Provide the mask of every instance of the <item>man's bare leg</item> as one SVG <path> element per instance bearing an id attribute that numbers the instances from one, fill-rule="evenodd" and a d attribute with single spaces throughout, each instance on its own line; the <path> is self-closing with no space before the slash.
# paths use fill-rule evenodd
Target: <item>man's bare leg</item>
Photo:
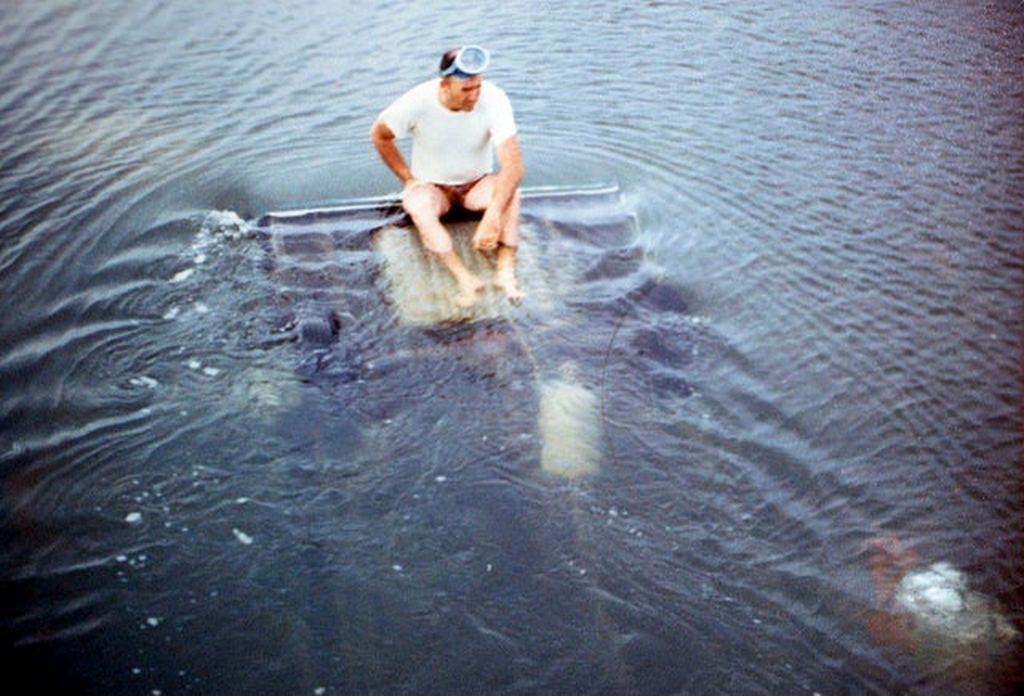
<path id="1" fill-rule="evenodd" d="M 498 247 L 494 280 L 494 285 L 503 292 L 512 303 L 520 303 L 525 295 L 518 286 L 515 273 L 517 247 L 502 245 Z"/>
<path id="2" fill-rule="evenodd" d="M 508 202 L 504 209 L 498 212 L 499 226 L 495 267 L 494 284 L 510 301 L 518 302 L 525 296 L 518 286 L 516 278 L 516 259 L 518 243 L 520 199 L 518 190 Z M 466 195 L 464 206 L 471 210 L 483 210 L 485 218 L 496 213 L 490 210 L 494 187 L 494 175 L 487 175 Z"/>
<path id="3" fill-rule="evenodd" d="M 519 222 L 520 198 L 517 190 L 502 214 L 502 230 L 498 248 L 494 283 L 506 296 L 511 301 L 518 304 L 525 296 L 518 286 L 516 278 L 516 260 L 519 236 Z"/>
<path id="4" fill-rule="evenodd" d="M 451 237 L 439 218 L 449 209 L 451 204 L 446 195 L 433 185 L 421 183 L 407 188 L 402 193 L 402 205 L 415 224 L 423 244 L 445 267 L 455 279 L 460 290 L 454 299 L 457 306 L 465 308 L 473 306 L 479 299 L 479 295 L 484 286 L 483 281 L 467 269 L 462 260 L 454 250 Z"/>
<path id="5" fill-rule="evenodd" d="M 459 291 L 454 300 L 455 304 L 461 308 L 468 308 L 473 306 L 479 301 L 481 292 L 485 284 L 481 279 L 466 268 L 462 260 L 454 250 L 446 252 L 433 252 L 438 259 L 454 277 L 459 287 Z"/>

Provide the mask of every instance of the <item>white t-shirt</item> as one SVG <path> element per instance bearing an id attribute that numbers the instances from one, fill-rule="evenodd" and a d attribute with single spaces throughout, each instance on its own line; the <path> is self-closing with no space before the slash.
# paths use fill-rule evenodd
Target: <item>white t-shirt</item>
<path id="1" fill-rule="evenodd" d="M 415 179 L 444 184 L 461 184 L 469 182 L 493 171 L 493 148 L 517 133 L 511 104 L 504 91 L 486 80 L 482 82 L 480 98 L 471 111 L 451 111 L 441 104 L 439 96 L 440 77 L 417 85 L 396 100 L 378 116 L 398 138 L 413 135 L 413 143 L 410 169 Z"/>

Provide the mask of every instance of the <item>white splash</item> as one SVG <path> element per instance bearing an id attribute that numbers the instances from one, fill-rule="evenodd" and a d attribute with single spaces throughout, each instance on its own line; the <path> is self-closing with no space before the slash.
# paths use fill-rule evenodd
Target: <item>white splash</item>
<path id="1" fill-rule="evenodd" d="M 538 426 L 542 441 L 541 466 L 543 471 L 565 478 L 572 479 L 590 475 L 598 470 L 601 458 L 601 442 L 602 432 L 597 395 L 578 382 L 571 365 L 563 366 L 561 377 L 542 384 Z"/>
<path id="2" fill-rule="evenodd" d="M 236 528 L 235 527 L 232 531 L 238 541 L 244 545 L 251 545 L 254 541 L 252 537 L 241 531 Z"/>
<path id="3" fill-rule="evenodd" d="M 936 562 L 924 569 L 907 573 L 898 586 L 894 598 L 897 606 L 912 616 L 917 631 L 962 644 L 994 641 L 1008 643 L 1020 637 L 1018 631 L 1004 615 L 995 600 L 980 593 L 969 589 L 966 575 L 947 562 Z"/>
<path id="4" fill-rule="evenodd" d="M 200 229 L 208 234 L 229 239 L 240 239 L 249 235 L 252 230 L 252 226 L 235 212 L 228 210 L 208 212 Z M 197 252 L 205 247 L 196 247 Z"/>
<path id="5" fill-rule="evenodd" d="M 205 264 L 209 258 L 209 252 L 214 249 L 225 240 L 233 241 L 250 237 L 254 227 L 231 210 L 209 211 L 202 219 L 200 223 L 200 228 L 195 237 L 187 255 L 191 257 L 192 267 L 178 274 L 183 274 Z"/>
<path id="6" fill-rule="evenodd" d="M 125 521 L 130 524 L 137 524 L 142 521 L 142 517 L 141 513 L 137 512 L 131 512 L 126 515 Z"/>
<path id="7" fill-rule="evenodd" d="M 186 268 L 176 273 L 170 280 L 171 283 L 178 283 L 183 281 L 189 278 L 195 272 L 195 268 Z"/>
<path id="8" fill-rule="evenodd" d="M 897 590 L 896 601 L 903 608 L 915 614 L 935 616 L 944 615 L 962 611 L 964 607 L 964 594 L 967 590 L 965 576 L 946 562 L 938 562 L 923 570 L 909 573 L 904 577 Z"/>

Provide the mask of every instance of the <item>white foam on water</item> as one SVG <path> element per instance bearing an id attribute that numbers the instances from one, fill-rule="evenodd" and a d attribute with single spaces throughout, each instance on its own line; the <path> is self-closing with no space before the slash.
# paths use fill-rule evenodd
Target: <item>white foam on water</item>
<path id="1" fill-rule="evenodd" d="M 969 589 L 966 575 L 947 562 L 936 562 L 924 569 L 910 572 L 901 581 L 894 598 L 896 606 L 913 616 L 918 630 L 960 644 L 994 641 L 1011 642 L 1019 637 L 1018 632 L 1004 615 L 995 600 Z"/>
<path id="2" fill-rule="evenodd" d="M 141 513 L 137 512 L 131 512 L 126 515 L 125 521 L 130 524 L 137 524 L 142 521 L 142 517 Z"/>
<path id="3" fill-rule="evenodd" d="M 192 266 L 179 272 L 172 278 L 171 282 L 180 282 L 191 276 L 194 271 L 208 261 L 210 251 L 226 240 L 233 241 L 250 237 L 254 228 L 252 224 L 243 219 L 235 212 L 228 210 L 207 212 L 201 221 L 199 229 L 185 257 L 190 259 Z"/>
<path id="4" fill-rule="evenodd" d="M 186 268 L 176 273 L 170 280 L 171 283 L 178 283 L 183 281 L 187 279 L 194 273 L 195 269 L 193 268 Z"/>
<path id="5" fill-rule="evenodd" d="M 193 248 L 197 254 L 201 253 L 212 243 L 213 239 L 218 238 L 237 240 L 249 236 L 252 230 L 252 225 L 233 211 L 227 210 L 210 211 L 205 217 Z"/>
<path id="6" fill-rule="evenodd" d="M 160 385 L 156 379 L 146 376 L 138 376 L 130 379 L 130 384 L 137 386 L 153 389 Z"/>
<path id="7" fill-rule="evenodd" d="M 964 607 L 964 594 L 966 590 L 966 580 L 962 573 L 946 562 L 934 563 L 926 569 L 908 573 L 900 583 L 895 598 L 899 606 L 915 615 L 936 617 L 962 611 Z"/>
<path id="8" fill-rule="evenodd" d="M 244 545 L 251 545 L 254 541 L 252 537 L 241 531 L 236 528 L 235 527 L 232 531 L 238 541 Z"/>
<path id="9" fill-rule="evenodd" d="M 598 396 L 570 376 L 565 374 L 559 378 L 542 383 L 538 425 L 542 441 L 541 466 L 543 471 L 563 478 L 574 479 L 594 474 L 599 468 L 601 457 L 601 442 L 602 434 Z"/>

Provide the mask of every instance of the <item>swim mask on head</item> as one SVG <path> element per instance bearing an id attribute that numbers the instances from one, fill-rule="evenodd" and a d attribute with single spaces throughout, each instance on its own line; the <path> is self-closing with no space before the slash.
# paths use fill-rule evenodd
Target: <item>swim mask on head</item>
<path id="1" fill-rule="evenodd" d="M 460 48 L 456 55 L 454 61 L 446 68 L 439 73 L 442 78 L 453 75 L 461 79 L 465 79 L 481 73 L 489 66 L 489 54 L 487 50 L 479 46 L 471 45 Z"/>

